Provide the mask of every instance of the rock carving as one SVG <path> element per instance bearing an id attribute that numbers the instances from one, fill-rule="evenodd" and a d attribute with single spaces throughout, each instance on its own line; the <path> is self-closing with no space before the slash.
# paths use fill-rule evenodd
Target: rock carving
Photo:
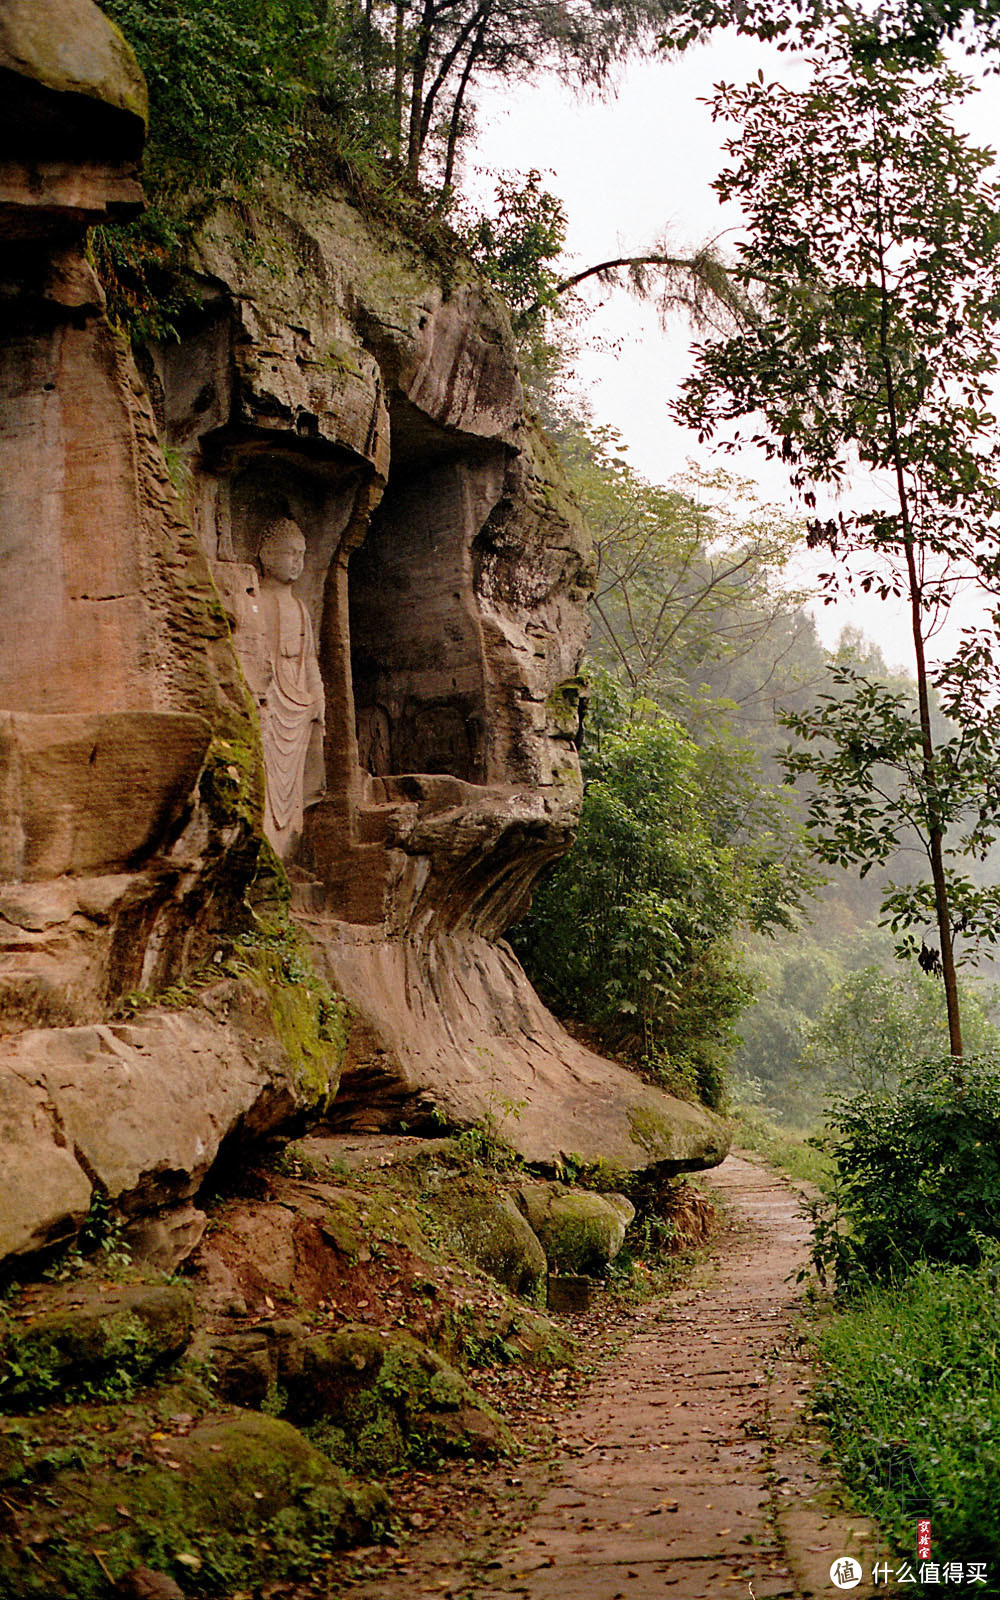
<path id="1" fill-rule="evenodd" d="M 263 576 L 260 586 L 261 621 L 271 670 L 262 717 L 262 736 L 266 787 L 264 832 L 281 860 L 289 860 L 301 835 L 304 809 L 318 801 L 325 791 L 323 752 L 325 698 L 312 623 L 305 605 L 292 591 L 303 570 L 307 542 L 296 524 L 288 518 L 271 524 L 257 556 Z"/>

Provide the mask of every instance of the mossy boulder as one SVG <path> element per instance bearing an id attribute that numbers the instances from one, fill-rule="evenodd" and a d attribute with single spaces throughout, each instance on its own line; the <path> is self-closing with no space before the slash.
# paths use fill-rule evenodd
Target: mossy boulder
<path id="1" fill-rule="evenodd" d="M 89 0 L 51 0 L 42 8 L 31 0 L 5 0 L 0 16 L 0 67 L 23 75 L 48 91 L 83 97 L 129 115 L 141 126 L 133 131 L 137 137 L 146 123 L 148 108 L 146 85 L 133 52 L 120 33 Z"/>
<path id="2" fill-rule="evenodd" d="M 517 1198 L 531 1227 L 542 1243 L 550 1269 L 558 1273 L 601 1275 L 621 1249 L 627 1227 L 636 1213 L 630 1201 L 622 1195 L 594 1193 L 554 1183 L 538 1182 L 522 1184 L 517 1191 Z"/>
<path id="3" fill-rule="evenodd" d="M 482 1460 L 512 1451 L 513 1440 L 499 1416 L 481 1401 L 453 1366 L 407 1333 L 351 1325 L 331 1334 L 316 1336 L 304 1345 L 301 1371 L 285 1376 L 286 1415 L 309 1430 L 310 1437 L 337 1463 L 367 1472 L 388 1472 L 408 1462 L 433 1461 L 442 1456 L 467 1454 Z"/>
<path id="4" fill-rule="evenodd" d="M 128 1393 L 137 1383 L 183 1354 L 192 1335 L 194 1308 L 190 1291 L 182 1285 L 140 1285 L 107 1289 L 78 1287 L 66 1302 L 26 1322 L 0 1324 L 0 1353 L 3 1365 L 0 1401 L 8 1410 L 30 1409 L 59 1393 L 102 1390 L 111 1393 Z"/>
<path id="5" fill-rule="evenodd" d="M 354 1484 L 290 1424 L 270 1416 L 240 1413 L 200 1420 L 187 1434 L 158 1447 L 163 1433 L 152 1435 L 148 1464 L 115 1471 L 113 1458 L 52 1476 L 25 1513 L 35 1560 L 27 1557 L 23 1541 L 0 1535 L 0 1562 L 7 1600 L 44 1596 L 48 1599 L 97 1600 L 107 1594 L 107 1579 L 93 1553 L 96 1544 L 105 1570 L 115 1579 L 143 1564 L 168 1573 L 189 1593 L 222 1592 L 271 1577 L 311 1577 L 323 1553 L 377 1535 L 388 1512 L 388 1500 L 379 1486 Z"/>
<path id="6" fill-rule="evenodd" d="M 483 1175 L 450 1172 L 436 1179 L 430 1174 L 423 1200 L 443 1238 L 443 1242 L 513 1293 L 538 1305 L 544 1298 L 547 1263 L 542 1244 L 509 1194 L 495 1189 Z"/>
<path id="7" fill-rule="evenodd" d="M 397 1158 L 392 1165 L 393 1182 L 430 1219 L 430 1231 L 445 1248 L 457 1254 L 515 1294 L 537 1305 L 545 1300 L 546 1256 L 535 1234 L 508 1192 L 489 1177 L 457 1139 L 428 1140 L 424 1149 Z"/>

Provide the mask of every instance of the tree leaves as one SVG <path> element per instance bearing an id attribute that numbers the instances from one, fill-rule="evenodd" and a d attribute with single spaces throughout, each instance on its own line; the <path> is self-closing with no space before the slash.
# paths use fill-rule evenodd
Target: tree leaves
<path id="1" fill-rule="evenodd" d="M 675 412 L 708 439 L 724 429 L 728 449 L 751 442 L 789 466 L 791 483 L 813 511 L 833 493 L 849 496 L 853 507 L 811 519 L 810 541 L 827 546 L 840 563 L 829 575 L 831 590 L 851 583 L 850 559 L 861 590 L 908 602 L 914 651 L 916 703 L 858 675 L 834 675 L 844 693 L 823 697 L 812 713 L 787 719 L 802 744 L 786 756 L 789 773 L 815 782 L 808 820 L 821 859 L 865 873 L 911 841 L 924 848 L 930 883 L 894 889 L 882 909 L 899 934 L 899 952 L 917 954 L 913 928 L 935 926 L 954 1056 L 963 1053 L 953 942 L 958 933 L 970 948 L 991 937 L 992 908 L 954 868 L 957 856 L 984 853 L 1000 825 L 1000 796 L 992 774 L 1000 762 L 1000 681 L 987 635 L 971 636 L 935 670 L 927 649 L 962 583 L 994 584 L 1000 569 L 1000 455 L 989 405 L 1000 332 L 1000 191 L 990 172 L 993 153 L 975 148 L 951 125 L 950 112 L 971 90 L 964 80 L 935 64 L 926 70 L 859 57 L 843 34 L 818 52 L 811 81 L 803 90 L 759 81 L 717 89 L 714 115 L 741 123 L 741 133 L 725 146 L 734 163 L 716 181 L 720 198 L 741 204 L 748 226 L 734 272 L 755 296 L 757 316 L 729 337 L 702 345 Z M 951 722 L 941 730 L 931 715 L 935 681 Z"/>

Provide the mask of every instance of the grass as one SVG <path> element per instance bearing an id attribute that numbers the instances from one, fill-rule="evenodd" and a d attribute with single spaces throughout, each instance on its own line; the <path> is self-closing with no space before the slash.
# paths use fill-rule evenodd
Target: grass
<path id="1" fill-rule="evenodd" d="M 812 1142 L 813 1135 L 809 1131 L 783 1127 L 757 1107 L 740 1106 L 731 1118 L 734 1144 L 760 1156 L 770 1164 L 796 1180 L 820 1186 L 831 1170 L 831 1164 L 827 1155 Z"/>
<path id="2" fill-rule="evenodd" d="M 995 1250 L 976 1269 L 918 1265 L 902 1286 L 864 1291 L 816 1337 L 823 1371 L 815 1402 L 829 1430 L 845 1477 L 903 1556 L 913 1547 L 915 1515 L 926 1512 L 932 1521 L 935 1562 L 983 1560 L 990 1570 L 987 1584 L 975 1584 L 976 1595 L 1000 1596 L 1000 1253 Z"/>

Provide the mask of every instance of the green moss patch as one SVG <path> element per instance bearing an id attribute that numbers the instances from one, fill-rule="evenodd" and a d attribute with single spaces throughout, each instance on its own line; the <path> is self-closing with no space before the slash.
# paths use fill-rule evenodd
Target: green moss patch
<path id="1" fill-rule="evenodd" d="M 0 1402 L 9 1410 L 29 1410 L 51 1401 L 54 1396 L 130 1394 L 150 1373 L 176 1359 L 185 1350 L 192 1333 L 193 1301 L 190 1292 L 180 1285 L 142 1286 L 104 1290 L 80 1287 L 69 1302 L 28 1322 L 7 1321 L 0 1329 Z"/>
<path id="2" fill-rule="evenodd" d="M 349 1033 L 349 1008 L 316 971 L 306 939 L 286 915 L 270 921 L 260 921 L 254 930 L 238 937 L 227 969 L 237 975 L 252 975 L 266 992 L 274 1029 L 286 1052 L 300 1100 L 310 1109 L 323 1110 L 337 1089 Z"/>
<path id="3" fill-rule="evenodd" d="M 520 1186 L 518 1197 L 533 1229 L 540 1239 L 551 1269 L 564 1274 L 602 1275 L 622 1247 L 627 1225 L 635 1215 L 633 1205 L 622 1196 L 601 1195 L 552 1183 L 531 1183 Z"/>
<path id="4" fill-rule="evenodd" d="M 287 1378 L 287 1415 L 309 1428 L 310 1435 L 335 1462 L 368 1472 L 388 1472 L 410 1462 L 432 1462 L 444 1455 L 467 1454 L 481 1459 L 511 1452 L 514 1442 L 499 1416 L 480 1400 L 454 1367 L 406 1333 L 354 1325 L 311 1340 L 304 1348 L 301 1373 Z"/>
<path id="5" fill-rule="evenodd" d="M 199 1595 L 225 1593 L 229 1588 L 273 1577 L 308 1577 L 324 1557 L 344 1545 L 379 1534 L 389 1508 L 380 1486 L 355 1484 L 290 1424 L 269 1416 L 242 1413 L 200 1420 L 184 1434 L 154 1430 L 142 1440 L 143 1462 L 134 1444 L 126 1451 L 127 1426 L 120 1428 L 113 1442 L 119 1453 L 100 1464 L 69 1464 L 51 1474 L 33 1495 L 26 1496 L 18 1518 L 19 1534 L 0 1536 L 0 1561 L 11 1600 L 45 1595 L 46 1599 L 100 1600 L 112 1580 L 141 1563 L 171 1574 L 185 1591 Z"/>

